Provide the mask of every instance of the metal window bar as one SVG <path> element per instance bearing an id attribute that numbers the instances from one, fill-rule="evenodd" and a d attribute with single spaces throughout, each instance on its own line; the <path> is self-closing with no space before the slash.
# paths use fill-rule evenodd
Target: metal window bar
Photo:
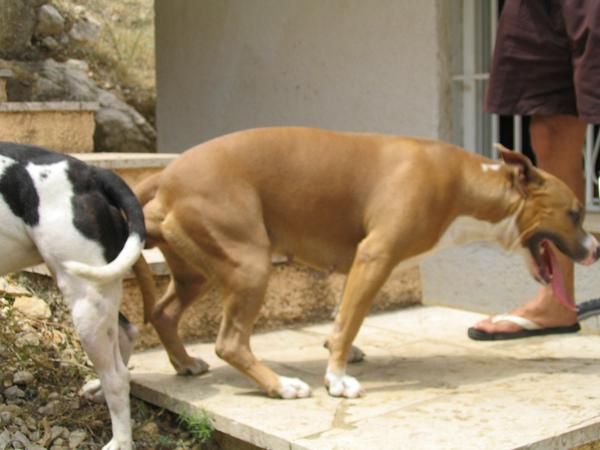
<path id="1" fill-rule="evenodd" d="M 484 67 L 480 64 L 491 57 L 497 28 L 498 0 L 462 0 L 462 29 L 460 35 L 460 41 L 462 57 L 462 66 L 459 73 L 453 74 L 452 79 L 461 96 L 453 101 L 460 101 L 462 112 L 461 123 L 456 123 L 458 144 L 468 149 L 496 159 L 498 155 L 494 146 L 500 139 L 500 120 L 496 114 L 484 114 L 482 108 L 485 85 L 489 77 L 489 65 Z M 584 163 L 586 207 L 589 211 L 600 211 L 600 183 L 596 169 L 600 152 L 600 131 L 590 124 L 586 132 L 586 139 L 583 151 Z M 513 150 L 522 151 L 524 133 L 522 116 L 515 115 L 512 122 L 513 132 Z M 489 38 L 490 46 L 481 47 L 477 44 L 485 41 L 486 34 Z"/>
<path id="2" fill-rule="evenodd" d="M 586 132 L 586 140 L 584 148 L 585 187 L 586 202 L 586 206 L 589 211 L 600 211 L 600 204 L 598 188 L 600 187 L 598 178 L 598 174 L 596 170 L 600 148 L 600 132 L 596 138 L 594 137 L 595 129 L 594 125 L 588 125 Z"/>
<path id="3" fill-rule="evenodd" d="M 498 17 L 497 10 L 498 12 L 498 0 L 490 0 L 491 4 L 490 13 L 490 24 L 489 28 L 490 38 L 490 43 L 491 43 L 489 51 L 492 53 L 495 40 L 497 27 Z M 500 131 L 499 116 L 496 114 L 492 114 L 490 119 L 491 121 L 492 159 L 498 159 L 499 155 L 497 150 L 494 144 L 500 142 Z"/>

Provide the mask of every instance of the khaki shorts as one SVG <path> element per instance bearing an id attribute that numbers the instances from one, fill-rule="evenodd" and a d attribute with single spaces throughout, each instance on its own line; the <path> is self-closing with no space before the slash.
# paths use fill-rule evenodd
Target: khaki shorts
<path id="1" fill-rule="evenodd" d="M 600 124 L 600 0 L 506 0 L 499 22 L 492 66 L 485 102 L 485 111 L 505 115 L 550 115 L 565 114 L 578 116 L 588 123 Z"/>

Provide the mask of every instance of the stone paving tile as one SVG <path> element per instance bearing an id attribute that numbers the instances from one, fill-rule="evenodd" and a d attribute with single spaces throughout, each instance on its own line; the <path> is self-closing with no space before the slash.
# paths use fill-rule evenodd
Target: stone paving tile
<path id="1" fill-rule="evenodd" d="M 312 398 L 291 401 L 268 399 L 250 382 L 215 356 L 213 344 L 190 345 L 191 353 L 203 357 L 212 367 L 211 373 L 200 377 L 175 376 L 163 350 L 157 350 L 133 355 L 133 393 L 172 410 L 204 409 L 213 417 L 217 429 L 265 448 L 285 449 L 389 449 L 516 448 L 527 445 L 531 448 L 571 448 L 600 435 L 600 336 L 581 334 L 492 343 L 473 342 L 467 338 L 465 328 L 484 316 L 458 310 L 438 307 L 420 307 L 368 317 L 356 341 L 367 355 L 365 362 L 349 366 L 349 373 L 359 378 L 366 392 L 363 398 L 348 400 L 329 397 L 321 383 L 328 356 L 322 342 L 331 329 L 331 323 L 256 335 L 252 341 L 256 355 L 282 375 L 300 377 L 314 388 Z"/>
<path id="2" fill-rule="evenodd" d="M 549 381 L 544 375 L 521 375 L 509 380 L 490 384 L 482 388 L 439 396 L 432 400 L 352 423 L 347 430 L 333 428 L 327 432 L 300 439 L 294 443 L 313 449 L 331 449 L 336 448 L 348 450 L 369 448 L 402 449 L 510 449 L 540 444 L 540 448 L 571 448 L 585 440 L 597 438 L 599 427 L 587 427 L 590 417 L 596 418 L 600 389 L 595 387 L 590 391 L 582 387 L 578 398 L 574 397 L 572 388 L 556 389 L 549 395 L 540 395 L 540 386 L 547 385 Z M 578 378 L 566 375 L 555 381 L 560 384 L 578 383 Z M 581 398 L 586 398 L 587 402 L 581 402 Z"/>

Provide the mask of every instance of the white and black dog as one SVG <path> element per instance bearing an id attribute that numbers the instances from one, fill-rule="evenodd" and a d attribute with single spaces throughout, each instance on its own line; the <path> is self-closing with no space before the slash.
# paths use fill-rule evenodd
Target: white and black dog
<path id="1" fill-rule="evenodd" d="M 73 322 L 85 350 L 97 371 L 111 416 L 113 437 L 103 450 L 128 450 L 132 448 L 129 396 L 129 373 L 121 355 L 128 357 L 131 341 L 130 327 L 126 321 L 119 321 L 119 309 L 122 293 L 122 279 L 127 270 L 137 261 L 144 246 L 145 234 L 143 214 L 137 200 L 125 182 L 111 171 L 87 165 L 75 158 L 33 146 L 0 142 L 0 247 L 3 257 L 0 261 L 0 274 L 6 274 L 44 262 L 53 274 L 72 315 Z M 119 346 L 119 339 L 128 347 L 122 352 Z"/>

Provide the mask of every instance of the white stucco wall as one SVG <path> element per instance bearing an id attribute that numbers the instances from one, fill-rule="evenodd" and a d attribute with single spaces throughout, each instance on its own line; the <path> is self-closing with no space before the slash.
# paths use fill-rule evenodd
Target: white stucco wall
<path id="1" fill-rule="evenodd" d="M 482 243 L 474 243 L 469 245 L 445 250 L 426 259 L 420 266 L 422 294 L 424 303 L 429 304 L 447 306 L 489 314 L 497 314 L 511 311 L 530 300 L 535 296 L 540 286 L 533 279 L 522 256 L 517 254 L 509 254 L 490 244 Z M 575 265 L 576 286 L 575 297 L 577 302 L 600 297 L 600 281 L 597 266 L 587 266 Z M 595 324 L 596 332 L 600 331 L 600 320 Z"/>
<path id="2" fill-rule="evenodd" d="M 274 125 L 309 125 L 343 130 L 370 131 L 438 137 L 448 137 L 448 119 L 446 45 L 444 14 L 445 2 L 440 0 L 156 0 L 157 76 L 158 103 L 157 109 L 159 151 L 180 151 L 205 139 L 243 128 Z"/>

